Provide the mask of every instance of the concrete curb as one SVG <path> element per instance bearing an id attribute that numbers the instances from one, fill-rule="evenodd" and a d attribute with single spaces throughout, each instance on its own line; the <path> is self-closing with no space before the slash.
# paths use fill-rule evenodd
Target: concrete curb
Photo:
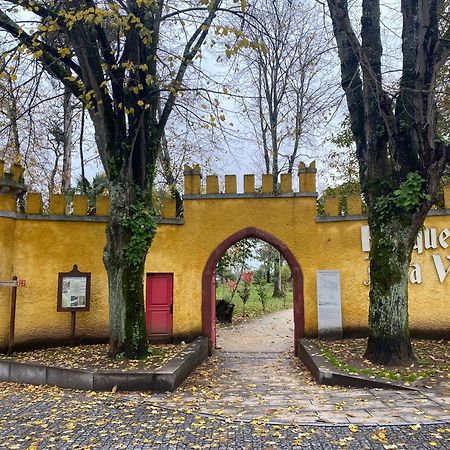
<path id="1" fill-rule="evenodd" d="M 324 385 L 353 387 L 364 388 L 376 388 L 413 391 L 418 391 L 418 389 L 402 385 L 402 384 L 379 379 L 373 379 L 367 376 L 361 375 L 353 375 L 335 368 L 321 355 L 321 351 L 308 339 L 299 339 L 298 355 L 301 360 L 306 366 L 313 376 L 317 383 Z"/>
<path id="2" fill-rule="evenodd" d="M 154 371 L 133 371 L 125 372 L 114 370 L 95 370 L 75 369 L 51 366 L 35 363 L 26 363 L 11 359 L 0 359 L 0 382 L 10 382 L 37 385 L 48 385 L 71 389 L 102 391 L 111 391 L 116 385 L 118 391 L 148 391 L 161 392 L 174 391 L 208 356 L 208 340 L 204 337 L 199 337 L 189 344 L 186 348 L 173 358 L 164 366 Z"/>

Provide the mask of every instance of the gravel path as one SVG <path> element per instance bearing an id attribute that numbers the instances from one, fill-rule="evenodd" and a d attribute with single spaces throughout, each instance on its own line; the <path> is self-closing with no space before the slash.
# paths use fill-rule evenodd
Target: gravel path
<path id="1" fill-rule="evenodd" d="M 218 326 L 217 331 L 217 344 L 223 351 L 232 352 L 285 352 L 293 349 L 293 335 L 294 331 L 293 316 L 293 309 L 288 309 L 273 313 L 233 326 Z"/>

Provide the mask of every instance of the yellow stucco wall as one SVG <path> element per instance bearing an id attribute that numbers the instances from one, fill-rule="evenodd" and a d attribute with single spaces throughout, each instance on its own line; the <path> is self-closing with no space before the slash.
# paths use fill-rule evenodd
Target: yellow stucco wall
<path id="1" fill-rule="evenodd" d="M 105 242 L 104 223 L 97 223 L 77 221 L 69 222 L 26 219 L 28 220 L 16 220 L 14 240 L 14 265 L 13 272 L 21 279 L 25 279 L 27 284 L 25 288 L 18 288 L 16 323 L 16 340 L 18 344 L 28 341 L 40 341 L 49 342 L 67 339 L 70 335 L 70 312 L 56 312 L 58 272 L 70 272 L 75 263 L 81 272 L 92 272 L 91 289 L 91 312 L 77 312 L 77 334 L 90 338 L 102 338 L 108 334 L 107 280 L 102 260 L 102 253 Z"/>
<path id="2" fill-rule="evenodd" d="M 340 270 L 343 326 L 348 333 L 353 330 L 360 331 L 367 326 L 368 304 L 368 296 L 369 288 L 363 284 L 368 282 L 368 253 L 361 250 L 361 226 L 367 224 L 364 220 L 317 223 L 320 246 L 316 249 L 320 255 L 317 269 Z M 421 255 L 414 249 L 412 256 L 412 263 L 419 263 L 422 273 L 422 282 L 418 284 L 409 283 L 409 305 L 410 325 L 412 332 L 422 335 L 433 334 L 450 337 L 450 274 L 441 285 L 433 259 L 433 255 L 439 255 L 444 264 L 445 268 L 449 267 L 450 248 L 445 250 L 439 244 L 437 249 L 425 249 Z M 425 224 L 426 228 L 436 228 L 438 236 L 445 228 L 450 228 L 450 215 L 445 215 L 427 217 Z"/>
<path id="3" fill-rule="evenodd" d="M 340 270 L 341 281 L 342 313 L 344 331 L 362 331 L 366 327 L 368 306 L 367 269 L 367 254 L 361 250 L 361 226 L 366 223 L 358 217 L 352 220 L 336 217 L 321 220 L 316 218 L 316 196 L 312 194 L 285 194 L 281 196 L 259 195 L 186 195 L 184 206 L 184 223 L 174 220 L 160 224 L 146 263 L 146 272 L 170 272 L 174 274 L 174 335 L 180 339 L 201 334 L 201 278 L 207 259 L 220 243 L 235 233 L 247 227 L 255 227 L 273 235 L 280 240 L 291 250 L 301 267 L 304 280 L 305 330 L 308 335 L 317 334 L 317 319 L 316 270 Z M 91 340 L 108 338 L 107 277 L 102 261 L 102 253 L 105 242 L 105 218 L 10 214 L 0 211 L 0 280 L 9 279 L 14 275 L 26 280 L 28 286 L 18 289 L 17 308 L 16 341 L 17 345 L 30 345 L 34 343 L 68 343 L 70 331 L 70 313 L 56 312 L 58 273 L 70 271 L 75 263 L 81 272 L 92 272 L 91 311 L 77 313 L 77 336 Z M 449 336 L 450 322 L 450 275 L 440 284 L 432 256 L 439 255 L 447 269 L 449 263 L 450 249 L 439 248 L 413 253 L 413 261 L 421 265 L 423 279 L 421 285 L 410 285 L 410 317 L 412 330 Z M 0 349 L 6 349 L 9 327 L 10 288 L 0 288 Z M 427 217 L 426 226 L 441 231 L 450 227 L 450 215 L 443 215 Z M 0 202 L 0 208 L 11 209 L 11 204 L 4 197 Z"/>
<path id="4" fill-rule="evenodd" d="M 13 275 L 13 242 L 14 230 L 16 222 L 14 219 L 2 218 L 0 221 L 0 279 L 11 279 Z M 5 346 L 9 335 L 9 318 L 10 312 L 11 288 L 0 288 L 0 348 Z"/>

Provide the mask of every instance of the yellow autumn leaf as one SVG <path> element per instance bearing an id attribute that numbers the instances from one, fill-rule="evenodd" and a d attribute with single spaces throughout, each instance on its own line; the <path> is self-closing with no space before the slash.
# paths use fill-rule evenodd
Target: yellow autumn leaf
<path id="1" fill-rule="evenodd" d="M 69 48 L 60 48 L 62 49 L 58 49 L 58 53 L 63 57 L 70 55 L 71 52 Z"/>

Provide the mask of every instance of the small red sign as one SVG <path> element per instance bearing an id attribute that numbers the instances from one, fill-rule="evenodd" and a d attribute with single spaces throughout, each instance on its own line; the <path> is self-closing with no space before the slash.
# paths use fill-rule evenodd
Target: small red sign
<path id="1" fill-rule="evenodd" d="M 18 287 L 26 287 L 26 280 L 18 280 Z"/>

